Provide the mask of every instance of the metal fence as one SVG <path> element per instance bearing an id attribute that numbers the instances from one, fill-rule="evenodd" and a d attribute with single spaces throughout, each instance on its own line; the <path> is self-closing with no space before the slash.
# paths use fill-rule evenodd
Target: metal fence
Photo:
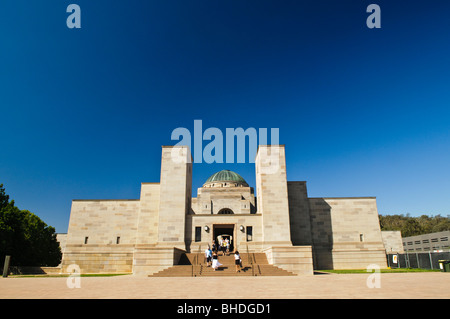
<path id="1" fill-rule="evenodd" d="M 450 260 L 450 252 L 410 252 L 412 253 L 396 254 L 388 254 L 387 256 L 388 266 L 392 268 L 410 268 L 433 269 L 440 269 L 438 261 L 441 260 Z"/>

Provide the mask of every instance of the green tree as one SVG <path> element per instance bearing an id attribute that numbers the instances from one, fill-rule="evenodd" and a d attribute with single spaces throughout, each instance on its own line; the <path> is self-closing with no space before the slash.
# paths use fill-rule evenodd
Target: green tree
<path id="1" fill-rule="evenodd" d="M 5 189 L 3 188 L 3 184 L 0 184 L 0 210 L 7 207 L 10 203 L 9 200 L 9 196 L 5 193 Z M 12 205 L 14 205 L 14 201 L 11 201 Z"/>
<path id="2" fill-rule="evenodd" d="M 404 223 L 404 224 L 401 230 L 402 234 L 402 237 L 406 237 L 413 236 L 423 233 L 423 232 L 418 221 L 416 219 L 412 218 L 408 218 Z"/>
<path id="3" fill-rule="evenodd" d="M 14 201 L 9 201 L 9 197 L 5 192 L 3 184 L 0 185 L 0 260 L 4 260 L 4 255 L 12 255 L 11 264 L 17 266 L 56 266 L 60 263 L 62 254 L 58 243 L 56 239 L 56 234 L 54 228 L 45 224 L 38 216 L 26 210 L 20 210 L 14 205 Z"/>
<path id="4" fill-rule="evenodd" d="M 450 230 L 450 216 L 444 217 L 439 215 L 433 216 L 423 215 L 419 217 L 412 217 L 408 215 L 379 215 L 380 224 L 381 230 L 400 230 L 403 237 L 413 236 L 418 235 L 430 233 Z"/>
<path id="5" fill-rule="evenodd" d="M 432 233 L 432 218 L 426 215 L 421 215 L 418 219 L 418 223 L 419 223 L 424 234 L 425 233 Z"/>

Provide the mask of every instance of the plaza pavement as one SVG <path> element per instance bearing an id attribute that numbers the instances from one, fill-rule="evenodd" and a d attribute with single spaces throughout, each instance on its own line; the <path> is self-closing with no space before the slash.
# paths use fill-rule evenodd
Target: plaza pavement
<path id="1" fill-rule="evenodd" d="M 218 299 L 222 298 L 241 299 L 301 299 L 305 298 L 358 299 L 383 299 L 450 298 L 450 273 L 438 273 L 387 273 L 379 274 L 381 288 L 368 288 L 367 279 L 370 274 L 328 274 L 309 276 L 287 277 L 213 277 L 151 278 L 128 275 L 112 277 L 80 277 L 80 288 L 67 288 L 67 277 L 21 278 L 0 278 L 0 299 L 52 298 L 77 299 L 82 298 L 119 299 L 128 298 L 169 299 Z"/>

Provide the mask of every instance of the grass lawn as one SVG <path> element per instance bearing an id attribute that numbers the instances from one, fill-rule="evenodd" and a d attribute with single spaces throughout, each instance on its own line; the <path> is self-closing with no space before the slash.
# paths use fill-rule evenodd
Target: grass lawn
<path id="1" fill-rule="evenodd" d="M 389 269 L 380 269 L 380 273 L 395 273 L 416 272 L 440 272 L 440 270 L 438 269 L 431 269 L 409 268 L 395 268 L 391 269 L 387 268 Z M 321 270 L 317 272 L 326 273 L 346 274 L 357 273 L 373 273 L 373 271 L 368 271 L 365 269 L 349 269 L 345 270 Z"/>

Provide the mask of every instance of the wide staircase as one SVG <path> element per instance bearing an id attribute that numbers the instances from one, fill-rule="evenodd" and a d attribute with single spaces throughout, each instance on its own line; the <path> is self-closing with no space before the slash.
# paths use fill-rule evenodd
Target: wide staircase
<path id="1" fill-rule="evenodd" d="M 219 255 L 218 259 L 222 266 L 215 270 L 210 266 L 207 266 L 203 253 L 186 253 L 181 256 L 178 264 L 159 272 L 148 276 L 151 277 L 196 277 L 219 276 L 294 276 L 294 274 L 290 272 L 269 264 L 264 253 L 240 253 L 243 269 L 236 273 L 235 263 L 233 254 L 223 256 Z"/>

